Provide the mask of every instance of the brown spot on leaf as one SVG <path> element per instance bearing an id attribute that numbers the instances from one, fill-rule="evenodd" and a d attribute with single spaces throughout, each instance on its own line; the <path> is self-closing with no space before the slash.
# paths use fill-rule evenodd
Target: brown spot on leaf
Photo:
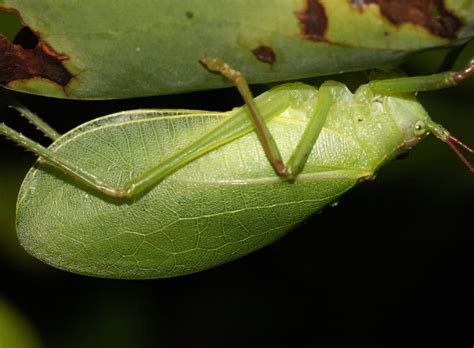
<path id="1" fill-rule="evenodd" d="M 366 5 L 375 4 L 379 6 L 381 14 L 392 23 L 398 25 L 405 23 L 410 23 L 424 27 L 435 35 L 449 39 L 455 39 L 458 32 L 462 25 L 461 21 L 447 9 L 443 0 L 351 0 L 352 7 L 363 9 Z"/>
<path id="2" fill-rule="evenodd" d="M 69 59 L 69 57 L 58 53 L 46 43 L 39 40 L 35 34 L 25 27 L 17 36 L 13 43 L 9 41 L 6 37 L 0 34 L 0 83 L 5 85 L 15 80 L 23 80 L 41 77 L 47 79 L 63 87 L 67 85 L 72 77 L 68 70 L 62 65 L 62 61 Z"/>
<path id="3" fill-rule="evenodd" d="M 59 61 L 64 61 L 69 59 L 69 57 L 65 55 L 58 54 L 54 49 L 46 43 L 44 42 L 39 42 L 38 47 L 46 54 L 51 57 L 53 57 Z"/>
<path id="4" fill-rule="evenodd" d="M 275 61 L 276 60 L 276 56 L 272 48 L 268 46 L 262 45 L 261 45 L 256 48 L 252 50 L 253 54 L 257 57 L 256 58 L 262 62 L 272 65 Z"/>
<path id="5" fill-rule="evenodd" d="M 299 23 L 301 34 L 305 39 L 316 41 L 328 41 L 324 38 L 328 23 L 328 19 L 324 8 L 322 4 L 317 0 L 306 0 L 306 6 L 304 10 L 296 13 L 295 14 L 299 21 Z"/>

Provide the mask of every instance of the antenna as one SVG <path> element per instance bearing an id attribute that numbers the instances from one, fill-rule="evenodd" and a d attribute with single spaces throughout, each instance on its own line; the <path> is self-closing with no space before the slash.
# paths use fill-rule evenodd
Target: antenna
<path id="1" fill-rule="evenodd" d="M 456 138 L 450 135 L 449 135 L 447 139 L 443 140 L 446 144 L 450 146 L 451 148 L 465 164 L 469 169 L 472 172 L 474 172 L 474 168 L 472 164 L 468 161 L 456 146 L 456 144 L 460 146 L 472 154 L 474 153 L 474 150 L 469 147 Z"/>
<path id="2" fill-rule="evenodd" d="M 457 145 L 469 152 L 470 154 L 474 154 L 474 150 L 453 136 L 442 126 L 431 121 L 432 122 L 427 122 L 427 128 L 438 138 L 448 145 L 456 154 L 467 167 L 468 167 L 471 172 L 474 172 L 474 167 L 466 158 L 461 152 Z"/>

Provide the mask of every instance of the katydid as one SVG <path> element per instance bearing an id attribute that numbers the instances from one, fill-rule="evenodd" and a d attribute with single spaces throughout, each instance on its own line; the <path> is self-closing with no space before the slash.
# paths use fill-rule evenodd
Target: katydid
<path id="1" fill-rule="evenodd" d="M 136 110 L 117 113 L 90 121 L 55 139 L 55 132 L 25 109 L 19 110 L 55 141 L 47 149 L 1 123 L 0 132 L 40 157 L 25 179 L 19 195 L 17 207 L 17 231 L 22 245 L 34 256 L 53 266 L 73 272 L 94 276 L 116 278 L 156 278 L 177 276 L 204 270 L 240 257 L 273 242 L 307 217 L 333 202 L 359 182 L 370 179 L 381 166 L 415 146 L 430 132 L 452 147 L 472 172 L 474 168 L 455 146 L 459 145 L 472 153 L 471 149 L 453 137 L 441 126 L 432 121 L 413 93 L 456 85 L 474 72 L 474 58 L 463 71 L 441 73 L 423 77 L 406 77 L 372 81 L 359 87 L 353 95 L 342 82 L 326 81 L 318 88 L 300 83 L 290 83 L 275 87 L 254 99 L 243 76 L 219 59 L 200 60 L 207 69 L 221 74 L 235 83 L 245 102 L 244 106 L 228 112 L 215 112 L 184 110 Z"/>

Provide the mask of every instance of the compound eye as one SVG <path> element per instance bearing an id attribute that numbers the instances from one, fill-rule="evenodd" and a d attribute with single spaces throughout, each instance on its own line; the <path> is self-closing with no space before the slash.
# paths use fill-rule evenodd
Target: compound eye
<path id="1" fill-rule="evenodd" d="M 414 130 L 414 135 L 418 137 L 423 135 L 427 132 L 426 123 L 425 121 L 418 121 L 415 123 Z"/>

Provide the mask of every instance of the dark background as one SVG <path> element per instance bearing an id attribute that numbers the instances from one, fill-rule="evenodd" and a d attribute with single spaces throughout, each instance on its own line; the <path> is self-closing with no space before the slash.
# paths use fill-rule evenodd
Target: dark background
<path id="1" fill-rule="evenodd" d="M 35 158 L 15 145 L 0 137 L 0 295 L 21 311 L 37 330 L 46 347 L 58 348 L 93 347 L 245 347 L 249 345 L 316 347 L 336 347 L 352 345 L 388 347 L 471 347 L 474 343 L 474 307 L 473 298 L 474 242 L 472 224 L 473 182 L 472 175 L 447 147 L 433 137 L 429 137 L 403 160 L 395 161 L 382 169 L 376 180 L 357 187 L 341 199 L 339 205 L 314 216 L 276 243 L 242 259 L 205 272 L 178 278 L 142 281 L 129 281 L 98 279 L 67 273 L 42 264 L 29 256 L 19 246 L 14 233 L 14 211 L 16 195 L 22 179 Z M 243 103 L 234 88 L 185 95 L 102 102 L 70 101 L 23 95 L 17 97 L 62 133 L 89 119 L 117 111 L 143 107 L 227 110 Z M 434 120 L 444 125 L 460 138 L 473 145 L 474 115 L 473 85 L 472 80 L 458 87 L 419 95 Z M 45 144 L 46 140 L 27 123 L 0 103 L 0 120 Z M 440 62 L 439 56 L 425 55 L 411 61 L 407 68 L 411 74 L 428 71 Z"/>

